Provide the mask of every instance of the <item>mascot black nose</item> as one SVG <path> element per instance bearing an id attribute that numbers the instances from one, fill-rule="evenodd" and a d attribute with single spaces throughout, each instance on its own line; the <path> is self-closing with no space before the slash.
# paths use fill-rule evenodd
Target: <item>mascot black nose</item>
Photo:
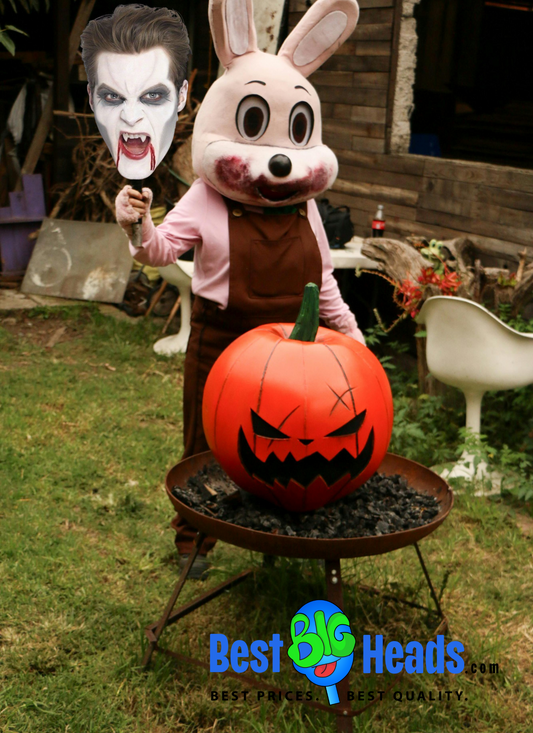
<path id="1" fill-rule="evenodd" d="M 288 176 L 291 172 L 292 166 L 291 160 L 285 155 L 281 154 L 277 154 L 272 157 L 269 162 L 268 166 L 271 173 L 275 176 L 280 178 Z"/>

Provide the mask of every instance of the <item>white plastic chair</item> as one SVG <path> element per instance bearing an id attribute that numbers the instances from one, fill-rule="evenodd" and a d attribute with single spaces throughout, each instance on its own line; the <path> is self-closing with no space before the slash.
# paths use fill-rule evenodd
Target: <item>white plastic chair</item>
<path id="1" fill-rule="evenodd" d="M 180 311 L 181 323 L 179 333 L 162 338 L 155 343 L 153 348 L 156 353 L 168 356 L 186 352 L 190 331 L 191 301 L 191 283 L 194 270 L 194 263 L 191 261 L 177 260 L 176 263 L 163 267 L 158 268 L 160 275 L 169 283 L 177 287 L 181 296 Z"/>
<path id="2" fill-rule="evenodd" d="M 426 354 L 429 371 L 441 382 L 458 388 L 464 393 L 466 402 L 466 426 L 474 433 L 480 434 L 481 420 L 481 404 L 484 393 L 489 390 L 503 390 L 517 388 L 533 383 L 533 334 L 518 332 L 507 325 L 482 306 L 472 301 L 456 297 L 437 296 L 428 299 L 424 304 L 417 319 L 418 323 L 425 324 L 427 334 L 426 341 Z M 447 478 L 458 476 L 470 479 L 487 477 L 493 480 L 493 488 L 498 492 L 501 476 L 489 471 L 487 464 L 482 461 L 475 470 L 473 457 L 465 452 L 452 470 L 446 473 Z"/>

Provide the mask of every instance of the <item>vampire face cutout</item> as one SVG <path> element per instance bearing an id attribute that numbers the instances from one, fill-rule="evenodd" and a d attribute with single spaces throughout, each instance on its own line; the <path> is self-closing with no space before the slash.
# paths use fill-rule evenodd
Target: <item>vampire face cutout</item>
<path id="1" fill-rule="evenodd" d="M 110 151 L 120 174 L 130 180 L 140 180 L 149 176 L 165 156 L 172 141 L 179 111 L 185 106 L 187 94 L 187 80 L 178 91 L 169 77 L 170 63 L 166 52 L 159 46 L 137 54 L 102 52 L 97 59 L 96 83 L 93 94 L 89 88 L 90 101 L 98 128 Z"/>

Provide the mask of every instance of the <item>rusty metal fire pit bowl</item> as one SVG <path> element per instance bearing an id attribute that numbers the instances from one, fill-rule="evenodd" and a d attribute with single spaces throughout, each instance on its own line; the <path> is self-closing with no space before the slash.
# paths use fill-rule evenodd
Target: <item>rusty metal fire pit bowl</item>
<path id="1" fill-rule="evenodd" d="M 210 451 L 183 460 L 169 471 L 166 480 L 166 489 L 173 506 L 197 531 L 194 550 L 189 556 L 174 590 L 159 621 L 146 627 L 145 631 L 148 642 L 142 664 L 147 667 L 154 651 L 160 651 L 176 659 L 188 668 L 191 664 L 209 670 L 209 663 L 160 646 L 159 641 L 164 629 L 242 582 L 256 571 L 251 569 L 241 572 L 178 608 L 174 608 L 200 548 L 206 536 L 211 536 L 239 547 L 268 555 L 325 560 L 326 599 L 343 609 L 343 590 L 340 559 L 361 557 L 386 553 L 410 545 L 414 546 L 435 607 L 435 611 L 402 598 L 394 598 L 396 602 L 437 614 L 438 624 L 435 634 L 443 634 L 448 625 L 417 542 L 433 532 L 447 517 L 453 505 L 453 494 L 446 482 L 424 466 L 392 454 L 387 454 L 377 472 L 390 476 L 398 474 L 406 478 L 409 486 L 418 492 L 436 496 L 439 508 L 437 516 L 430 522 L 418 528 L 377 536 L 334 539 L 320 539 L 272 534 L 247 528 L 207 516 L 192 509 L 174 496 L 171 490 L 176 486 L 184 487 L 188 479 L 215 460 Z M 380 696 L 358 708 L 352 708 L 348 697 L 349 681 L 347 676 L 337 684 L 340 701 L 337 705 L 327 706 L 317 700 L 301 701 L 307 706 L 330 713 L 337 718 L 337 733 L 351 733 L 352 719 L 380 700 Z M 222 676 L 236 678 L 240 683 L 281 694 L 287 692 L 262 682 L 250 675 L 240 674 L 227 670 Z M 402 670 L 383 692 L 387 694 L 402 676 Z M 365 588 L 373 593 L 380 594 L 380 590 Z"/>
<path id="2" fill-rule="evenodd" d="M 273 534 L 244 527 L 207 516 L 191 508 L 179 500 L 171 491 L 176 486 L 185 486 L 188 479 L 208 464 L 217 462 L 209 451 L 184 460 L 169 471 L 166 478 L 166 490 L 171 501 L 178 513 L 200 532 L 242 548 L 270 555 L 298 558 L 325 559 L 353 558 L 387 553 L 412 544 L 433 532 L 447 517 L 453 505 L 453 494 L 446 481 L 429 469 L 413 461 L 388 453 L 379 467 L 378 472 L 389 476 L 399 474 L 405 477 L 410 487 L 418 491 L 435 497 L 439 505 L 439 512 L 435 519 L 421 527 L 377 536 L 334 539 L 320 539 Z"/>

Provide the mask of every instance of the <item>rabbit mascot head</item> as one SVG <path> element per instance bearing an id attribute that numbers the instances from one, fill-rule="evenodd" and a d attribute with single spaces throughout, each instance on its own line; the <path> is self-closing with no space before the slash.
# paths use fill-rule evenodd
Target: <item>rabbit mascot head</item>
<path id="1" fill-rule="evenodd" d="M 355 0 L 317 0 L 290 34 L 276 56 L 258 50 L 251 0 L 211 0 L 209 7 L 210 24 L 217 54 L 226 71 L 209 89 L 196 119 L 192 144 L 193 164 L 196 174 L 225 197 L 245 204 L 266 207 L 284 206 L 314 198 L 330 187 L 337 176 L 338 166 L 334 153 L 322 143 L 320 103 L 317 92 L 306 78 L 331 56 L 353 31 L 360 11 Z"/>

